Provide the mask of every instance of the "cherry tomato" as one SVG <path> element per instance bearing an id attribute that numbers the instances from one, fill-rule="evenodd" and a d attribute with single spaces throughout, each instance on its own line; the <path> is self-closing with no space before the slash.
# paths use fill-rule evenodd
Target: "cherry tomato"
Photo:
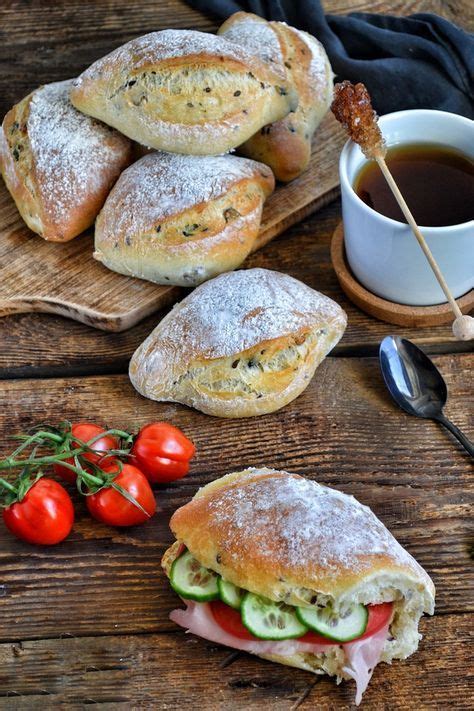
<path id="1" fill-rule="evenodd" d="M 247 630 L 242 623 L 240 612 L 232 608 L 218 599 L 209 603 L 214 618 L 218 625 L 226 632 L 240 639 L 261 641 Z M 359 640 L 374 634 L 387 624 L 390 619 L 392 613 L 393 603 L 385 603 L 381 604 L 368 606 L 368 623 L 365 633 L 352 642 Z M 320 635 L 312 631 L 309 631 L 298 639 L 298 641 L 323 645 L 333 645 L 338 643 Z"/>
<path id="2" fill-rule="evenodd" d="M 21 500 L 6 507 L 3 511 L 3 518 L 8 529 L 19 539 L 32 544 L 45 545 L 53 545 L 58 543 L 68 536 L 72 528 L 74 520 L 74 511 L 71 499 L 67 491 L 57 481 L 46 478 L 41 478 L 34 483 Z"/>
<path id="3" fill-rule="evenodd" d="M 97 455 L 92 452 L 87 452 L 82 455 L 87 461 L 104 464 L 103 453 L 110 449 L 117 448 L 119 443 L 115 437 L 108 435 L 95 441 L 92 446 Z M 73 436 L 82 442 L 86 443 L 98 435 L 106 431 L 105 429 L 97 425 L 90 423 L 77 423 L 72 425 L 71 432 Z M 76 474 L 71 470 L 58 463 L 53 465 L 54 473 L 70 483 L 76 483 Z M 64 460 L 69 464 L 74 464 L 74 460 L 72 458 Z M 73 443 L 71 447 L 78 448 L 79 444 Z M 107 462 L 111 464 L 111 458 L 107 458 Z"/>
<path id="4" fill-rule="evenodd" d="M 165 422 L 150 423 L 140 430 L 133 445 L 131 452 L 138 467 L 152 483 L 167 483 L 183 477 L 189 472 L 189 461 L 195 454 L 195 446 L 184 434 L 181 430 Z"/>
<path id="5" fill-rule="evenodd" d="M 141 524 L 148 520 L 156 511 L 156 501 L 148 481 L 142 472 L 134 466 L 129 464 L 123 464 L 123 469 L 115 478 L 113 482 L 122 488 L 138 502 L 145 512 L 127 499 L 122 493 L 111 487 L 104 488 L 96 493 L 86 497 L 86 501 L 89 512 L 96 519 L 108 525 L 121 527 Z M 103 466 L 105 473 L 112 473 L 116 468 L 116 464 Z"/>

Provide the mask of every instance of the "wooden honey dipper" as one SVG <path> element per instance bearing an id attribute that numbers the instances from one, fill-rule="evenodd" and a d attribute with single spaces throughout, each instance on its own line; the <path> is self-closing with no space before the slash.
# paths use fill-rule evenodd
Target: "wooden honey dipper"
<path id="1" fill-rule="evenodd" d="M 443 290 L 455 316 L 452 328 L 455 339 L 468 341 L 474 338 L 474 318 L 468 315 L 463 315 L 457 304 L 431 251 L 403 197 L 385 161 L 387 149 L 377 121 L 377 115 L 372 106 L 370 96 L 364 84 L 360 83 L 354 85 L 348 81 L 344 81 L 335 85 L 334 98 L 331 108 L 336 118 L 344 127 L 353 141 L 358 144 L 366 157 L 377 162 L 392 192 L 428 261 L 440 285 Z"/>

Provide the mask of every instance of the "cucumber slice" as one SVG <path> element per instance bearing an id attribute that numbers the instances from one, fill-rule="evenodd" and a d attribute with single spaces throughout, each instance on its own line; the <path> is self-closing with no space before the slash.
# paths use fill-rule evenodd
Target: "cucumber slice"
<path id="1" fill-rule="evenodd" d="M 249 592 L 244 595 L 241 605 L 241 616 L 244 626 L 256 637 L 267 640 L 282 640 L 302 637 L 309 629 L 297 619 L 295 609 L 281 602 L 274 602 Z"/>
<path id="2" fill-rule="evenodd" d="M 217 583 L 218 575 L 214 572 L 201 565 L 192 555 L 189 551 L 186 551 L 173 562 L 170 573 L 170 582 L 172 587 L 181 597 L 202 602 L 210 601 L 219 598 L 219 592 Z"/>
<path id="3" fill-rule="evenodd" d="M 242 600 L 244 594 L 241 589 L 220 577 L 219 578 L 217 583 L 221 601 L 235 609 L 240 609 Z"/>
<path id="4" fill-rule="evenodd" d="M 342 616 L 335 615 L 330 606 L 323 608 L 315 608 L 311 609 L 299 607 L 296 608 L 296 614 L 299 620 L 310 629 L 327 638 L 339 642 L 347 642 L 361 636 L 366 630 L 368 619 L 368 610 L 363 604 L 356 604 L 349 611 Z"/>

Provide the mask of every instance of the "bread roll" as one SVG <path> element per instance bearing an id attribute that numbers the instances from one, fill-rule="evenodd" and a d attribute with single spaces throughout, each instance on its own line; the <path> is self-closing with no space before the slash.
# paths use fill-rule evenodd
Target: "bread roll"
<path id="1" fill-rule="evenodd" d="M 274 188 L 274 178 L 268 166 L 247 159 L 230 156 L 187 156 L 158 152 L 154 152 L 142 158 L 123 173 L 110 194 L 97 220 L 95 235 L 95 258 L 114 271 L 148 280 L 160 284 L 194 286 L 222 272 L 237 268 L 251 251 L 259 231 L 263 202 Z"/>
<path id="2" fill-rule="evenodd" d="M 307 386 L 317 366 L 340 339 L 346 326 L 346 315 L 334 301 L 285 274 L 258 268 L 224 274 L 200 286 L 173 309 L 138 348 L 131 360 L 129 373 L 133 385 L 143 395 L 155 400 L 182 402 L 211 415 L 223 417 L 245 417 L 269 413 L 282 407 L 299 395 Z"/>
<path id="3" fill-rule="evenodd" d="M 63 242 L 72 239 L 92 224 L 114 182 L 131 160 L 131 142 L 109 127 L 77 111 L 68 100 L 72 79 L 43 86 L 34 91 L 13 107 L 5 116 L 0 133 L 0 167 L 7 187 L 16 203 L 19 211 L 29 228 L 47 240 Z"/>
<path id="4" fill-rule="evenodd" d="M 131 138 L 151 147 L 177 153 L 205 155 L 227 152 L 243 142 L 267 123 L 280 119 L 297 106 L 297 96 L 279 67 L 274 68 L 235 44 L 215 35 L 185 30 L 165 30 L 146 35 L 133 40 L 96 62 L 77 79 L 71 93 L 71 100 L 78 109 L 104 121 Z"/>
<path id="5" fill-rule="evenodd" d="M 332 100 L 333 74 L 324 48 L 315 38 L 308 34 L 280 22 L 269 22 L 251 13 L 239 12 L 231 16 L 221 27 L 218 32 L 223 37 L 242 46 L 258 55 L 262 60 L 286 68 L 288 81 L 297 89 L 299 100 L 297 110 L 271 125 L 266 125 L 238 149 L 242 154 L 265 163 L 271 167 L 277 179 L 286 182 L 300 175 L 308 166 L 311 154 L 311 142 L 313 135 L 327 111 Z"/>
<path id="6" fill-rule="evenodd" d="M 351 496 L 296 475 L 264 468 L 252 468 L 225 476 L 200 489 L 193 499 L 174 513 L 169 524 L 178 541 L 164 554 L 162 565 L 169 576 L 172 563 L 180 554 L 184 545 L 201 564 L 240 588 L 273 601 L 302 608 L 329 607 L 340 616 L 356 604 L 372 605 L 393 602 L 385 628 L 365 640 L 321 646 L 301 643 L 299 639 L 276 643 L 246 642 L 228 635 L 221 637 L 207 604 L 188 603 L 188 611 L 175 610 L 170 617 L 188 629 L 212 641 L 220 641 L 271 660 L 317 673 L 335 675 L 339 680 L 353 678 L 357 681 L 359 702 L 376 664 L 404 658 L 416 651 L 419 642 L 418 623 L 423 612 L 434 613 L 435 588 L 427 573 L 397 541 L 370 509 Z"/>

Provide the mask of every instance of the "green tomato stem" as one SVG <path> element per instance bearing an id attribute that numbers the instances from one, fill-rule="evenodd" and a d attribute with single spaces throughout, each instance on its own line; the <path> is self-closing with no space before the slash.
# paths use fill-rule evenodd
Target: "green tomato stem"
<path id="1" fill-rule="evenodd" d="M 151 516 L 137 500 L 127 491 L 123 487 L 119 485 L 114 482 L 112 482 L 110 486 L 119 493 L 127 500 L 141 510 L 143 514 L 145 514 L 147 518 L 150 518 Z"/>
<path id="2" fill-rule="evenodd" d="M 39 431 L 34 434 L 26 438 L 19 447 L 14 450 L 10 456 L 15 457 L 34 442 L 38 440 L 50 439 L 56 442 L 62 442 L 63 440 L 61 437 L 45 431 Z M 18 436 L 14 438 L 18 438 L 23 438 L 23 436 Z"/>
<path id="3" fill-rule="evenodd" d="M 89 479 L 89 482 L 97 485 L 101 485 L 105 484 L 104 479 L 98 477 L 94 475 L 82 468 L 79 464 L 75 466 L 67 462 L 62 462 L 61 465 L 68 469 L 69 469 L 86 482 L 86 484 Z"/>
<path id="4" fill-rule="evenodd" d="M 16 495 L 18 494 L 18 489 L 14 487 L 14 486 L 4 479 L 0 477 L 0 486 L 1 486 L 12 493 Z"/>
<path id="5" fill-rule="evenodd" d="M 34 468 L 49 464 L 61 462 L 66 466 L 64 460 L 89 452 L 97 454 L 92 445 L 97 441 L 106 436 L 112 436 L 126 440 L 127 444 L 131 443 L 133 437 L 130 433 L 116 429 L 110 429 L 93 437 L 86 443 L 74 437 L 69 433 L 61 435 L 43 430 L 39 430 L 32 435 L 26 438 L 24 442 L 8 457 L 0 462 L 0 471 L 23 467 L 27 461 L 29 465 Z M 44 444 L 46 439 L 60 444 L 67 443 L 74 443 L 77 445 L 73 450 L 69 448 L 51 455 L 37 458 L 29 457 L 26 461 L 17 459 L 18 455 L 34 442 Z M 130 450 L 129 449 L 113 449 L 104 451 L 103 458 L 113 455 L 118 456 L 128 456 Z M 96 477 L 94 483 L 101 483 Z"/>
<path id="6" fill-rule="evenodd" d="M 73 458 L 77 454 L 81 454 L 88 451 L 87 446 L 79 449 L 69 450 L 53 455 L 25 460 L 16 460 L 9 457 L 2 461 L 0 461 L 0 470 L 5 470 L 19 467 L 23 467 L 26 463 L 35 467 L 47 464 L 52 464 L 60 462 L 69 458 Z"/>

